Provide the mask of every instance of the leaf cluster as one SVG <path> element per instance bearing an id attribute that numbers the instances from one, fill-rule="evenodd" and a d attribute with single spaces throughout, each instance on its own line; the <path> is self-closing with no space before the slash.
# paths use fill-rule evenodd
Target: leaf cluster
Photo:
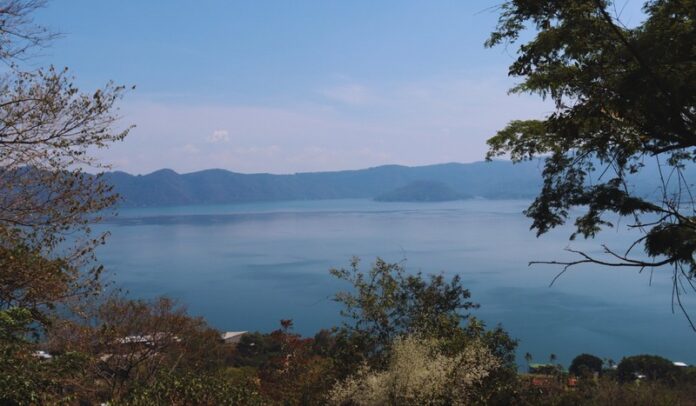
<path id="1" fill-rule="evenodd" d="M 349 268 L 331 269 L 330 273 L 334 276 L 351 284 L 351 290 L 337 293 L 334 300 L 345 305 L 341 313 L 347 320 L 343 326 L 349 332 L 368 341 L 367 346 L 372 348 L 370 356 L 378 354 L 387 348 L 399 336 L 419 332 L 435 337 L 444 337 L 451 336 L 469 316 L 468 311 L 479 306 L 470 300 L 470 291 L 463 287 L 460 278 L 457 274 L 449 281 L 441 274 L 424 277 L 421 273 L 407 274 L 401 263 L 388 263 L 379 257 L 367 272 L 362 272 L 359 267 L 359 258 L 353 258 Z"/>

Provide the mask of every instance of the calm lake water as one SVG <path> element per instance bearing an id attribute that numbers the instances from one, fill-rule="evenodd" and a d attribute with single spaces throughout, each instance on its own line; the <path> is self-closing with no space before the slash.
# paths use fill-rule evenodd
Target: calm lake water
<path id="1" fill-rule="evenodd" d="M 119 216 L 98 226 L 112 232 L 107 245 L 98 250 L 99 257 L 110 272 L 110 278 L 134 297 L 173 296 L 186 304 L 192 314 L 203 315 L 218 329 L 272 331 L 280 319 L 293 318 L 297 331 L 308 335 L 341 322 L 338 305 L 331 300 L 332 293 L 349 287 L 329 275 L 329 268 L 348 266 L 351 256 L 360 256 L 364 270 L 379 256 L 388 261 L 404 261 L 408 270 L 460 276 L 481 308 L 473 313 L 491 325 L 499 323 L 520 341 L 519 354 L 532 353 L 536 362 L 544 362 L 552 352 L 567 366 L 574 356 L 584 351 L 619 361 L 622 356 L 643 353 L 659 354 L 672 359 L 696 364 L 696 336 L 679 310 L 671 307 L 672 276 L 668 269 L 655 270 L 650 284 L 650 272 L 589 266 L 574 268 L 549 287 L 559 267 L 541 265 L 528 267 L 528 261 L 572 258 L 563 249 L 568 246 L 599 254 L 601 242 L 622 249 L 631 239 L 624 220 L 616 229 L 604 232 L 594 241 L 569 241 L 570 228 L 559 229 L 538 239 L 529 229 L 530 221 L 521 214 L 529 202 L 473 200 L 441 203 L 381 203 L 368 200 L 336 200 L 136 209 L 121 209 Z M 685 298 L 696 313 L 694 293 Z"/>

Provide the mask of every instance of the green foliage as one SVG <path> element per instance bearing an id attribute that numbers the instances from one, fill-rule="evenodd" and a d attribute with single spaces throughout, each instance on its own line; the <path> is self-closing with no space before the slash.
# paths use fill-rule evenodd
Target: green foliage
<path id="1" fill-rule="evenodd" d="M 562 373 L 562 369 L 560 366 L 553 364 L 531 364 L 529 367 L 529 374 L 554 375 L 559 375 Z"/>
<path id="2" fill-rule="evenodd" d="M 495 356 L 500 360 L 504 366 L 517 369 L 515 358 L 515 351 L 518 344 L 518 340 L 514 339 L 499 325 L 491 329 L 487 329 L 484 322 L 470 315 L 467 326 L 462 331 L 464 340 L 479 340 L 484 343 L 491 352 Z M 454 336 L 449 338 L 454 340 Z"/>
<path id="3" fill-rule="evenodd" d="M 34 320 L 32 316 L 31 311 L 25 308 L 17 307 L 12 307 L 5 310 L 0 310 L 0 342 L 6 345 L 12 344 L 23 343 L 25 342 L 27 334 L 32 330 L 30 325 Z"/>
<path id="4" fill-rule="evenodd" d="M 46 254 L 41 247 L 32 247 L 31 244 L 22 239 L 22 234 L 15 231 L 4 230 L 0 223 L 0 235 L 2 239 L 0 246 L 0 309 L 16 310 L 22 309 L 26 322 L 33 321 L 32 330 L 37 333 L 50 322 L 52 313 L 58 305 L 65 302 L 66 297 L 77 296 L 91 288 L 90 284 L 83 285 L 78 275 L 79 270 L 64 258 L 48 258 Z"/>
<path id="5" fill-rule="evenodd" d="M 583 254 L 579 260 L 562 264 L 592 263 L 639 268 L 666 265 L 674 266 L 674 278 L 693 278 L 696 267 L 693 257 L 696 247 L 696 219 L 693 215 L 694 202 L 689 191 L 691 184 L 684 176 L 684 166 L 696 160 L 696 63 L 696 0 L 655 0 L 646 2 L 644 9 L 647 19 L 635 27 L 624 26 L 614 14 L 617 5 L 608 0 L 512 0 L 503 3 L 498 25 L 485 45 L 490 46 L 530 39 L 519 46 L 517 57 L 509 68 L 509 75 L 523 80 L 511 92 L 537 94 L 554 102 L 557 109 L 543 120 L 514 120 L 489 140 L 488 159 L 507 154 L 516 162 L 545 157 L 543 188 L 526 213 L 533 221 L 532 227 L 540 234 L 566 222 L 574 207 L 585 211 L 575 219 L 576 234 L 593 238 L 602 228 L 614 226 L 607 218 L 611 214 L 632 217 L 635 228 L 645 233 L 622 254 L 605 247 L 609 260 Z M 663 181 L 660 189 L 647 196 L 636 193 L 631 180 L 647 168 Z M 644 243 L 647 260 L 631 250 Z M 527 30 L 532 32 L 531 37 L 520 35 Z"/>
<path id="6" fill-rule="evenodd" d="M 22 343 L 9 344 L 5 342 L 0 345 L 0 405 L 53 404 L 76 399 L 71 387 L 82 379 L 87 358 L 84 354 L 74 353 L 66 353 L 55 356 L 50 360 L 44 360 L 37 357 L 32 346 Z"/>
<path id="7" fill-rule="evenodd" d="M 409 275 L 399 263 L 387 263 L 379 258 L 366 274 L 359 270 L 357 258 L 352 261 L 350 269 L 331 270 L 333 275 L 351 283 L 353 287 L 352 291 L 339 293 L 335 299 L 344 304 L 346 309 L 341 314 L 349 318 L 344 327 L 335 332 L 332 339 L 322 337 L 334 362 L 336 375 L 342 379 L 352 375 L 365 364 L 377 370 L 387 367 L 391 355 L 391 345 L 401 337 L 415 336 L 438 341 L 444 354 L 454 357 L 472 343 L 483 345 L 497 361 L 497 365 L 467 390 L 469 400 L 481 403 L 499 402 L 504 403 L 515 389 L 516 374 L 515 353 L 517 341 L 511 338 L 500 325 L 488 330 L 483 322 L 465 312 L 479 306 L 470 300 L 470 292 L 462 286 L 459 277 L 455 275 L 449 282 L 442 274 L 425 277 L 420 273 Z"/>
<path id="8" fill-rule="evenodd" d="M 617 374 L 617 378 L 622 382 L 631 382 L 636 380 L 640 374 L 646 379 L 652 381 L 659 381 L 665 383 L 674 384 L 682 378 L 683 372 L 681 369 L 665 358 L 653 355 L 638 355 L 624 358 L 618 365 Z"/>
<path id="9" fill-rule="evenodd" d="M 381 354 L 398 336 L 416 332 L 435 337 L 449 337 L 459 330 L 462 323 L 469 315 L 465 311 L 479 306 L 469 300 L 470 292 L 462 286 L 459 276 L 455 276 L 448 282 L 443 275 L 429 275 L 426 279 L 420 272 L 409 276 L 400 263 L 388 263 L 378 258 L 369 271 L 365 273 L 359 270 L 359 259 L 353 258 L 349 269 L 330 269 L 331 274 L 350 283 L 353 290 L 336 293 L 335 300 L 346 306 L 341 314 L 348 319 L 344 326 L 347 331 L 364 342 L 369 349 L 368 357 Z"/>
<path id="10" fill-rule="evenodd" d="M 240 367 L 245 366 L 258 368 L 267 363 L 271 358 L 276 357 L 281 353 L 281 343 L 274 339 L 268 334 L 263 334 L 259 332 L 244 334 L 236 346 L 232 361 L 233 365 Z"/>
<path id="11" fill-rule="evenodd" d="M 659 406 L 692 405 L 696 392 L 690 387 L 675 388 L 654 382 L 643 382 L 639 385 L 631 384 L 621 384 L 613 380 L 601 378 L 595 385 L 582 386 L 569 390 L 560 385 L 546 387 L 542 389 L 533 386 L 521 387 L 513 404 L 541 406 L 591 406 L 600 405 L 623 406 Z"/>
<path id="12" fill-rule="evenodd" d="M 589 376 L 595 373 L 599 375 L 602 371 L 603 362 L 600 358 L 590 354 L 584 354 L 584 353 L 577 356 L 573 359 L 569 368 L 570 373 L 576 376 Z"/>
<path id="13" fill-rule="evenodd" d="M 30 338 L 35 329 L 33 326 L 35 319 L 29 309 L 17 307 L 13 307 L 6 310 L 0 310 L 0 404 L 17 405 L 47 403 L 52 403 L 71 399 L 71 393 L 67 388 L 82 376 L 86 360 L 84 354 L 69 352 L 53 357 L 50 361 L 42 359 L 36 355 L 36 347 Z"/>
<path id="14" fill-rule="evenodd" d="M 638 385 L 632 384 L 621 384 L 615 381 L 607 380 L 601 380 L 597 386 L 590 391 L 584 392 L 582 401 L 575 404 L 588 405 L 614 405 L 621 406 L 625 405 L 658 406 L 691 405 L 696 397 L 696 391 L 694 391 L 693 386 L 682 386 L 677 388 L 657 382 L 642 382 Z M 572 404 L 569 401 L 564 404 Z"/>
<path id="15" fill-rule="evenodd" d="M 257 389 L 254 388 L 254 384 L 249 382 L 242 385 L 232 385 L 226 380 L 219 376 L 201 375 L 192 371 L 184 374 L 162 373 L 155 377 L 152 382 L 137 388 L 122 401 L 112 403 L 116 405 L 147 406 L 175 406 L 194 405 L 209 406 L 226 405 L 233 406 L 242 405 L 246 406 L 265 405 Z"/>

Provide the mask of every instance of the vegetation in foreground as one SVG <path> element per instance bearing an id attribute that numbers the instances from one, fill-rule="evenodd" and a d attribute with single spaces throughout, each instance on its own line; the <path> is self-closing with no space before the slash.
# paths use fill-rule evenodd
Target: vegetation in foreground
<path id="1" fill-rule="evenodd" d="M 88 317 L 54 320 L 41 339 L 31 340 L 28 334 L 32 324 L 30 313 L 16 310 L 2 312 L 0 350 L 0 404 L 17 405 L 32 404 L 199 405 L 511 405 L 620 404 L 657 405 L 696 404 L 696 367 L 679 367 L 662 357 L 643 355 L 624 358 L 614 369 L 590 354 L 578 355 L 566 373 L 558 364 L 530 365 L 528 373 L 520 374 L 514 356 L 517 343 L 501 327 L 489 328 L 467 312 L 477 307 L 456 276 L 448 280 L 442 275 L 407 274 L 401 265 L 378 260 L 366 271 L 361 271 L 357 259 L 348 268 L 331 270 L 334 275 L 348 282 L 349 291 L 337 293 L 335 299 L 344 304 L 345 325 L 306 338 L 292 332 L 292 320 L 282 320 L 279 329 L 270 333 L 247 333 L 234 345 L 227 344 L 203 319 L 188 316 L 182 307 L 167 298 L 150 301 L 134 301 L 115 296 L 92 305 Z"/>

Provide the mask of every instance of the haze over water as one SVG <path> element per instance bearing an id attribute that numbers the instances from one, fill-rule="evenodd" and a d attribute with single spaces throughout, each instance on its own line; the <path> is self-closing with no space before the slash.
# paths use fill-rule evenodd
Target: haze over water
<path id="1" fill-rule="evenodd" d="M 529 201 L 471 200 L 441 203 L 381 203 L 368 200 L 335 200 L 133 209 L 123 209 L 118 216 L 96 227 L 112 233 L 107 244 L 97 251 L 115 283 L 127 289 L 133 297 L 172 296 L 187 305 L 192 314 L 203 316 L 220 330 L 258 330 L 267 332 L 277 328 L 279 319 L 293 319 L 298 332 L 308 335 L 340 323 L 339 306 L 330 299 L 334 292 L 350 287 L 328 275 L 331 267 L 347 267 L 352 256 L 361 257 L 363 271 L 379 256 L 390 262 L 403 261 L 409 272 L 459 274 L 481 308 L 472 312 L 491 326 L 499 323 L 520 341 L 517 364 L 524 364 L 522 353 L 531 352 L 536 362 L 545 362 L 553 352 L 566 367 L 575 355 L 586 352 L 616 360 L 631 354 L 652 353 L 683 362 L 696 363 L 695 336 L 678 308 L 673 315 L 671 305 L 672 282 L 670 269 L 655 270 L 650 285 L 650 271 L 582 266 L 571 269 L 550 288 L 549 283 L 561 268 L 547 265 L 527 266 L 528 261 L 573 258 L 562 250 L 568 246 L 599 254 L 602 242 L 621 251 L 634 239 L 623 220 L 616 229 L 601 233 L 596 240 L 567 241 L 572 228 L 564 227 L 537 239 L 529 227 L 531 220 L 520 214 Z M 685 297 L 687 305 L 694 306 L 693 297 Z"/>

